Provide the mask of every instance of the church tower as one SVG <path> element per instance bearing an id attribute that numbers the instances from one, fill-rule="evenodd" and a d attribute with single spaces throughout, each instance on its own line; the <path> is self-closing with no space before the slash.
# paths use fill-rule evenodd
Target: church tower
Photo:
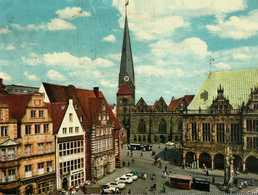
<path id="1" fill-rule="evenodd" d="M 128 23 L 127 14 L 126 12 L 125 17 L 124 32 L 123 37 L 122 52 L 121 57 L 120 68 L 118 85 L 117 100 L 117 115 L 124 128 L 127 130 L 127 141 L 129 144 L 130 136 L 130 115 L 134 106 L 135 106 L 135 82 L 134 69 L 132 53 L 130 38 Z"/>

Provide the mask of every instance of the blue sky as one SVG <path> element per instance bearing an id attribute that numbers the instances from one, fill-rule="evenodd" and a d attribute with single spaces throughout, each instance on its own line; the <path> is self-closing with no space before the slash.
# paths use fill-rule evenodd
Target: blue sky
<path id="1" fill-rule="evenodd" d="M 136 79 L 136 96 L 138 100 L 142 95 L 148 103 L 152 103 L 162 95 L 168 103 L 172 96 L 178 97 L 187 94 L 194 94 L 203 81 L 207 78 L 208 72 L 234 69 L 253 68 L 258 67 L 258 1 L 254 0 L 159 0 L 130 0 L 128 8 L 128 16 L 134 60 Z M 26 85 L 39 86 L 42 81 L 63 84 L 73 84 L 80 87 L 87 88 L 99 86 L 106 96 L 110 103 L 115 103 L 122 42 L 124 14 L 124 0 L 28 0 L 24 1 L 18 0 L 0 0 L 0 77 L 4 78 L 4 82 Z M 209 67 L 209 61 L 212 56 L 215 60 Z"/>

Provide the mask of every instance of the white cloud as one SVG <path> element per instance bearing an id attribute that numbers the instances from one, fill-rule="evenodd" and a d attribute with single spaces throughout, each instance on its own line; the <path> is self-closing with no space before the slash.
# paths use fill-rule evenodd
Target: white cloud
<path id="1" fill-rule="evenodd" d="M 26 72 L 25 70 L 24 75 L 28 80 L 34 81 L 38 81 L 39 79 L 37 76 L 37 75 L 30 73 L 27 71 Z"/>
<path id="2" fill-rule="evenodd" d="M 16 48 L 14 44 L 0 44 L 0 50 L 4 50 L 9 51 L 15 50 Z"/>
<path id="3" fill-rule="evenodd" d="M 112 34 L 108 35 L 103 38 L 103 41 L 107 42 L 114 43 L 116 40 L 115 36 Z"/>
<path id="4" fill-rule="evenodd" d="M 220 62 L 221 63 L 216 63 L 212 65 L 218 69 L 223 70 L 230 70 L 231 69 L 231 65 Z"/>
<path id="5" fill-rule="evenodd" d="M 42 64 L 54 66 L 62 66 L 71 69 L 86 69 L 100 67 L 111 67 L 114 65 L 112 61 L 109 60 L 104 58 L 100 58 L 92 59 L 86 56 L 80 57 L 75 56 L 68 52 L 54 52 L 52 53 L 46 53 L 41 55 L 33 53 L 31 54 L 27 57 L 23 57 L 22 60 L 26 63 L 32 65 Z"/>
<path id="6" fill-rule="evenodd" d="M 52 31 L 69 30 L 75 30 L 76 28 L 76 26 L 75 26 L 71 23 L 59 18 L 53 18 L 47 23 L 36 24 L 32 24 L 24 25 L 25 26 L 18 24 L 12 24 L 12 26 L 18 30 L 27 31 L 37 31 L 41 30 Z"/>
<path id="7" fill-rule="evenodd" d="M 6 34 L 10 32 L 11 31 L 7 28 L 0 28 L 0 34 Z"/>
<path id="8" fill-rule="evenodd" d="M 160 1 L 154 0 L 131 0 L 128 7 L 129 25 L 131 30 L 135 33 L 136 37 L 140 40 L 149 40 L 160 39 L 161 37 L 165 37 L 172 33 L 179 28 L 188 26 L 188 18 L 191 17 L 209 15 L 221 15 L 237 11 L 246 9 L 246 0 L 182 0 L 173 0 L 173 2 L 170 0 L 164 0 Z M 113 0 L 113 6 L 118 9 L 121 15 L 124 15 L 124 1 L 118 0 Z M 123 20 L 124 19 L 120 18 L 120 22 L 121 28 L 123 25 Z"/>
<path id="9" fill-rule="evenodd" d="M 4 80 L 8 81 L 12 80 L 12 77 L 7 73 L 0 71 L 0 78 L 2 78 Z"/>
<path id="10" fill-rule="evenodd" d="M 39 55 L 35 53 L 30 53 L 28 57 L 22 57 L 23 64 L 24 63 L 28 65 L 37 65 L 41 63 L 42 62 L 41 59 L 40 55 Z"/>
<path id="11" fill-rule="evenodd" d="M 151 51 L 152 51 L 152 55 L 156 56 L 159 58 L 171 56 L 178 56 L 176 57 L 183 56 L 192 57 L 192 56 L 200 58 L 206 57 L 208 53 L 208 46 L 206 42 L 201 39 L 197 37 L 189 37 L 180 42 L 175 42 L 167 40 L 162 40 L 154 43 L 150 45 Z"/>
<path id="12" fill-rule="evenodd" d="M 104 87 L 112 88 L 116 87 L 116 83 L 115 85 L 112 81 L 108 80 L 106 80 L 102 79 L 101 81 L 100 79 L 100 84 Z"/>
<path id="13" fill-rule="evenodd" d="M 64 75 L 57 71 L 52 69 L 50 69 L 47 73 L 47 77 L 52 80 L 61 81 L 65 80 L 66 79 Z"/>
<path id="14" fill-rule="evenodd" d="M 56 12 L 57 17 L 61 18 L 62 19 L 70 20 L 80 17 L 84 17 L 91 16 L 90 12 L 84 11 L 79 7 L 66 7 L 66 8 L 58 10 Z"/>
<path id="15" fill-rule="evenodd" d="M 171 68 L 163 67 L 152 65 L 140 65 L 142 66 L 137 66 L 135 72 L 136 70 L 136 74 L 139 75 L 152 76 L 159 77 L 170 76 L 174 75 L 176 77 L 182 77 L 184 75 L 184 71 L 182 69 L 178 68 Z"/>
<path id="16" fill-rule="evenodd" d="M 214 34 L 222 38 L 230 38 L 239 40 L 242 39 L 247 39 L 253 36 L 258 34 L 258 10 L 256 10 L 251 12 L 246 16 L 232 16 L 227 19 L 223 19 L 219 20 L 217 24 L 209 25 L 207 25 L 207 30 L 208 28 L 209 32 Z"/>

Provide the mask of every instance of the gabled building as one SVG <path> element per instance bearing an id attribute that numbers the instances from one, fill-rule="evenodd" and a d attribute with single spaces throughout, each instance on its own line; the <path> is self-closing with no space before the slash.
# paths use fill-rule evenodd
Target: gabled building
<path id="1" fill-rule="evenodd" d="M 73 103 L 73 99 L 69 99 L 68 103 L 64 102 L 52 103 L 51 106 L 51 112 L 53 120 L 53 127 L 55 136 L 56 160 L 56 178 L 57 190 L 61 190 L 63 189 L 67 190 L 74 187 L 78 187 L 79 185 L 84 183 L 86 177 L 85 170 L 85 160 L 86 150 L 84 142 L 85 138 L 85 133 L 81 124 L 75 108 Z"/>
<path id="2" fill-rule="evenodd" d="M 119 123 L 115 117 L 103 94 L 97 87 L 92 90 L 80 89 L 70 85 L 68 86 L 56 85 L 47 83 L 43 83 L 39 90 L 45 94 L 45 101 L 51 103 L 68 102 L 71 98 L 73 101 L 73 103 L 81 124 L 85 132 L 86 162 L 85 160 L 86 174 L 86 179 L 89 180 L 96 179 L 100 178 L 109 173 L 113 172 L 116 166 L 120 166 L 120 157 L 121 143 L 120 139 L 121 133 L 120 134 L 121 129 Z"/>
<path id="3" fill-rule="evenodd" d="M 48 113 L 48 104 L 44 103 L 42 94 L 36 93 L 31 94 L 7 95 L 0 95 L 0 104 L 3 105 L 1 109 L 2 117 L 1 126 L 3 126 L 1 130 L 1 138 L 6 140 L 1 143 L 1 151 L 3 155 L 1 160 L 5 159 L 0 166 L 0 191 L 7 193 L 32 194 L 32 193 L 41 194 L 53 192 L 55 188 L 55 149 L 51 115 Z"/>

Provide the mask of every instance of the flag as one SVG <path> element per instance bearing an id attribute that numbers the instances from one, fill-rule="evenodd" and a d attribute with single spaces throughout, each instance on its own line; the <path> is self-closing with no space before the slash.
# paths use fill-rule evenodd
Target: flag
<path id="1" fill-rule="evenodd" d="M 125 6 L 128 6 L 129 4 L 129 0 L 126 0 Z"/>

